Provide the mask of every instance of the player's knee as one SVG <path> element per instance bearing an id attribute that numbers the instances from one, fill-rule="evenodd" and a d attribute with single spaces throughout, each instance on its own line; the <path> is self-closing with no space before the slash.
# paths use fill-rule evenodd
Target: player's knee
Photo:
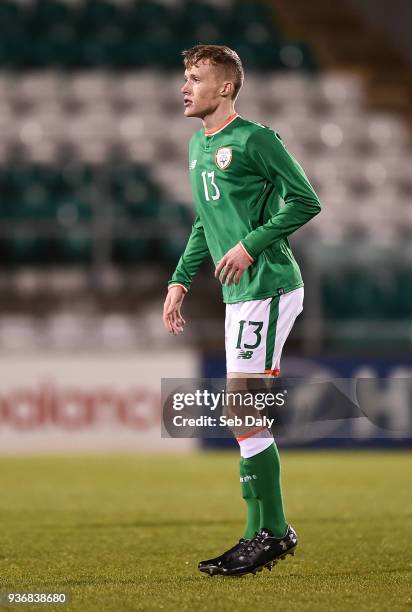
<path id="1" fill-rule="evenodd" d="M 253 434 L 261 420 L 265 410 L 265 393 L 267 389 L 265 381 L 258 378 L 232 377 L 227 380 L 226 397 L 226 401 L 224 407 L 224 412 L 229 428 L 237 439 L 247 437 Z"/>

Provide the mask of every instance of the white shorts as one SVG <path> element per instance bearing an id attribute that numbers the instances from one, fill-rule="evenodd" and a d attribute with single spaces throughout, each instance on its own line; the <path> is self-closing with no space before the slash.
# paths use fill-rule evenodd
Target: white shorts
<path id="1" fill-rule="evenodd" d="M 262 300 L 255 300 L 226 305 L 225 332 L 226 361 L 227 373 L 261 373 L 279 375 L 280 371 L 280 360 L 283 347 L 297 317 L 303 310 L 304 288 L 300 287 L 287 293 Z"/>

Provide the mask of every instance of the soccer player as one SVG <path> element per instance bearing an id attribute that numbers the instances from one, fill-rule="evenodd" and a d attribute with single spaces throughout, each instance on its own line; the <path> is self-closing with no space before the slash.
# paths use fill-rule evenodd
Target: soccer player
<path id="1" fill-rule="evenodd" d="M 185 249 L 169 282 L 163 313 L 164 325 L 169 332 L 176 335 L 182 332 L 185 324 L 181 311 L 183 300 L 203 260 L 210 254 L 215 265 L 215 277 L 221 282 L 223 299 L 226 304 L 225 337 L 227 376 L 230 390 L 245 388 L 245 378 L 278 376 L 282 348 L 303 305 L 303 280 L 287 237 L 320 212 L 320 203 L 302 168 L 286 149 L 278 134 L 268 127 L 241 117 L 233 108 L 244 79 L 242 63 L 236 52 L 226 46 L 198 45 L 183 52 L 185 72 L 182 90 L 185 116 L 200 118 L 204 126 L 191 137 L 189 148 L 189 171 L 197 216 Z M 241 487 L 247 510 L 246 529 L 238 544 L 218 557 L 199 563 L 199 569 L 210 574 L 237 575 L 255 573 L 294 552 L 297 545 L 297 535 L 285 518 L 282 498 L 279 455 L 271 431 L 254 428 L 239 437 Z"/>

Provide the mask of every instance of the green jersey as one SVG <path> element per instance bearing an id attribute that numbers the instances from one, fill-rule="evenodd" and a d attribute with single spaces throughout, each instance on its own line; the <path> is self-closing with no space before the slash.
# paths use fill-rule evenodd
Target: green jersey
<path id="1" fill-rule="evenodd" d="M 292 253 L 287 237 L 307 222 L 320 211 L 320 203 L 302 168 L 284 146 L 278 134 L 267 127 L 234 115 L 221 128 L 207 134 L 202 128 L 192 136 L 189 147 L 189 171 L 197 216 L 184 252 L 179 261 L 169 285 L 180 284 L 189 289 L 193 278 L 206 256 L 210 254 L 215 265 L 233 247 L 240 242 L 254 261 L 244 272 L 238 285 L 222 286 L 224 303 L 233 303 L 261 299 L 288 292 L 303 285 L 300 269 Z"/>

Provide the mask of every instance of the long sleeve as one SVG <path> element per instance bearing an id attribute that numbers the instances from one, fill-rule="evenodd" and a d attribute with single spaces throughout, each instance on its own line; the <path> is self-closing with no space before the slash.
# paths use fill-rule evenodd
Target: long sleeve
<path id="1" fill-rule="evenodd" d="M 287 237 L 320 212 L 321 208 L 318 198 L 299 163 L 287 151 L 278 135 L 270 129 L 262 128 L 253 133 L 248 139 L 246 147 L 250 162 L 254 170 L 274 185 L 285 204 L 277 213 L 264 224 L 251 231 L 241 242 L 249 254 L 255 258 L 274 242 Z"/>
<path id="2" fill-rule="evenodd" d="M 199 217 L 196 217 L 192 230 L 184 251 L 180 258 L 173 275 L 168 285 L 183 285 L 188 291 L 195 275 L 198 271 L 203 261 L 209 253 L 209 250 L 205 238 L 204 229 Z"/>

